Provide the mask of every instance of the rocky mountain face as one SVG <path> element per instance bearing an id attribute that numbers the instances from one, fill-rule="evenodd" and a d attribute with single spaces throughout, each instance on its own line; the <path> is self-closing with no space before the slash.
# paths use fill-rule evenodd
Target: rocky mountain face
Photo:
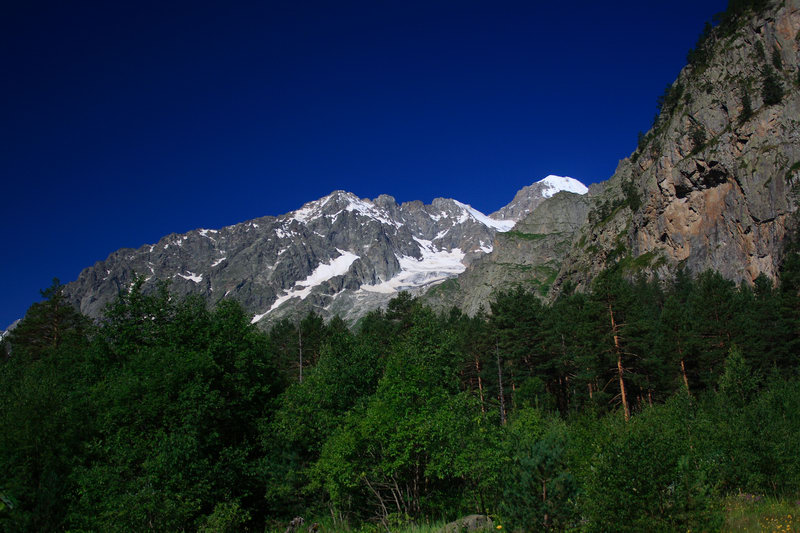
<path id="1" fill-rule="evenodd" d="M 511 203 L 490 215 L 492 218 L 503 219 L 511 219 L 517 221 L 523 219 L 536 209 L 540 204 L 560 191 L 570 192 L 581 195 L 588 193 L 588 188 L 578 181 L 571 178 L 551 175 L 518 191 Z"/>
<path id="2" fill-rule="evenodd" d="M 560 190 L 585 191 L 585 187 L 574 179 L 550 176 L 520 191 L 510 204 L 490 217 L 456 200 L 437 198 L 429 206 L 418 201 L 399 204 L 391 197 L 384 194 L 373 200 L 362 199 L 340 190 L 279 217 L 264 217 L 217 230 L 205 229 L 165 236 L 157 244 L 115 251 L 104 261 L 84 270 L 77 280 L 66 286 L 66 294 L 85 314 L 97 318 L 120 291 L 129 288 L 137 275 L 144 277 L 144 291 L 152 289 L 161 279 L 170 281 L 170 290 L 177 295 L 200 294 L 212 305 L 223 298 L 234 298 L 254 315 L 253 321 L 265 326 L 281 318 L 301 316 L 312 310 L 327 318 L 337 314 L 351 323 L 371 310 L 382 307 L 401 290 L 418 294 L 460 274 L 493 250 L 498 236 L 511 234 L 513 240 L 518 232 L 510 231 L 517 221 Z M 538 229 L 544 232 L 562 231 L 555 229 Z"/>
<path id="3" fill-rule="evenodd" d="M 660 117 L 630 158 L 622 161 L 601 192 L 593 197 L 586 225 L 579 230 L 554 284 L 554 292 L 568 278 L 585 288 L 594 276 L 609 264 L 618 263 L 633 275 L 640 273 L 668 277 L 680 266 L 696 273 L 710 268 L 737 282 L 751 282 L 761 273 L 774 278 L 781 262 L 787 235 L 794 230 L 800 187 L 800 21 L 800 0 L 779 1 L 764 13 L 737 22 L 734 32 L 713 31 L 705 41 L 702 60 L 685 67 L 665 97 Z"/>
<path id="4" fill-rule="evenodd" d="M 546 198 L 536 197 L 536 206 L 509 231 L 496 234 L 492 252 L 478 258 L 467 267 L 464 273 L 430 289 L 423 297 L 426 303 L 437 309 L 444 310 L 454 306 L 471 315 L 482 309 L 489 311 L 488 306 L 497 292 L 518 287 L 534 291 L 543 298 L 547 297 L 579 229 L 586 223 L 592 196 L 583 194 L 587 190 L 584 186 L 579 192 L 562 191 Z M 522 189 L 515 200 L 528 192 Z M 509 213 L 508 209 L 497 212 Z"/>
<path id="5" fill-rule="evenodd" d="M 218 229 L 201 229 L 182 234 L 168 235 L 155 244 L 135 249 L 121 249 L 81 273 L 77 280 L 67 285 L 66 294 L 87 316 L 98 317 L 106 305 L 122 290 L 129 288 L 137 275 L 144 277 L 144 290 L 150 290 L 161 280 L 169 280 L 171 291 L 177 295 L 200 294 L 212 304 L 225 297 L 237 300 L 254 316 L 253 321 L 265 325 L 283 317 L 296 317 L 313 310 L 326 317 L 338 315 L 352 322 L 369 311 L 384 305 L 401 290 L 417 293 L 459 274 L 476 260 L 492 251 L 495 237 L 510 230 L 516 221 L 512 212 L 509 219 L 487 216 L 469 206 L 451 199 L 435 199 L 429 206 L 418 201 L 399 204 L 390 196 L 383 195 L 373 200 L 360 199 L 351 193 L 338 191 L 279 217 L 269 216 Z M 515 199 L 515 211 L 531 210 L 542 198 L 531 192 L 523 199 Z M 557 185 L 538 186 L 541 191 L 554 191 Z M 575 187 L 574 179 L 566 184 Z"/>
<path id="6" fill-rule="evenodd" d="M 490 219 L 470 207 L 453 200 L 436 198 L 430 206 L 416 201 L 398 205 L 392 197 L 381 196 L 372 201 L 360 199 L 351 193 L 336 191 L 293 212 L 277 217 L 265 217 L 215 230 L 202 229 L 164 237 L 156 244 L 114 252 L 104 261 L 84 270 L 76 281 L 67 285 L 67 293 L 86 315 L 96 317 L 120 290 L 131 286 L 135 274 L 145 276 L 145 291 L 161 280 L 169 280 L 171 290 L 178 295 L 200 294 L 212 304 L 226 297 L 235 299 L 255 315 L 254 323 L 305 313 L 313 309 L 328 317 L 337 314 L 351 320 L 381 305 L 399 290 L 418 291 L 459 273 L 474 259 L 490 250 L 495 232 L 509 230 L 513 222 Z"/>

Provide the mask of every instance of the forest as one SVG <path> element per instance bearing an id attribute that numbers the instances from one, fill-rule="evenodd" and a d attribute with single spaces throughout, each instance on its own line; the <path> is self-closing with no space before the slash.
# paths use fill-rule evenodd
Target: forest
<path id="1" fill-rule="evenodd" d="M 694 277 L 682 272 L 669 281 L 631 277 L 623 262 L 601 274 L 586 293 L 566 290 L 549 305 L 519 287 L 498 295 L 487 310 L 470 318 L 456 309 L 438 315 L 405 292 L 351 328 L 338 318 L 326 323 L 314 314 L 260 331 L 236 302 L 224 300 L 210 310 L 201 298 L 174 299 L 165 283 L 153 294 L 142 293 L 140 280 L 108 306 L 102 319 L 94 323 L 67 304 L 57 279 L 2 343 L 0 368 L 0 530 L 13 531 L 283 531 L 295 515 L 327 531 L 401 531 L 410 524 L 442 522 L 481 512 L 509 531 L 627 531 L 718 530 L 729 526 L 731 502 L 794 502 L 800 498 L 800 394 L 797 351 L 800 340 L 800 254 L 792 250 L 776 283 L 763 276 L 740 287 L 710 271 Z"/>

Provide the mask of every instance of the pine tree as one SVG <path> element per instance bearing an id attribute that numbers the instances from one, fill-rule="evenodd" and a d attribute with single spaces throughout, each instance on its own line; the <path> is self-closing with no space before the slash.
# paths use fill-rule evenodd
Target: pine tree
<path id="1" fill-rule="evenodd" d="M 626 349 L 622 331 L 625 327 L 625 311 L 629 295 L 629 285 L 616 270 L 607 270 L 595 279 L 592 292 L 593 298 L 602 306 L 605 317 L 606 326 L 603 328 L 606 333 L 605 337 L 610 340 L 609 351 L 612 357 L 611 363 L 615 366 L 615 380 L 618 384 L 619 396 L 626 422 L 630 419 L 631 409 L 626 382 L 628 378 L 627 371 L 627 360 L 631 354 Z"/>
<path id="2" fill-rule="evenodd" d="M 772 63 L 775 69 L 780 72 L 783 68 L 782 58 L 778 49 L 773 47 L 772 59 Z"/>
<path id="3" fill-rule="evenodd" d="M 749 93 L 745 87 L 742 87 L 742 95 L 741 100 L 742 110 L 738 118 L 738 121 L 740 125 L 745 123 L 752 115 L 752 105 Z"/>
<path id="4" fill-rule="evenodd" d="M 79 341 L 85 337 L 89 327 L 89 320 L 82 315 L 68 302 L 64 293 L 64 287 L 56 277 L 50 287 L 39 292 L 45 300 L 31 305 L 23 319 L 9 334 L 7 340 L 13 355 L 26 355 L 34 360 L 41 357 L 49 350 L 57 349 L 66 342 L 72 342 Z"/>
<path id="5" fill-rule="evenodd" d="M 762 83 L 762 95 L 765 105 L 774 105 L 780 103 L 784 95 L 784 90 L 781 83 L 773 69 L 765 67 Z"/>

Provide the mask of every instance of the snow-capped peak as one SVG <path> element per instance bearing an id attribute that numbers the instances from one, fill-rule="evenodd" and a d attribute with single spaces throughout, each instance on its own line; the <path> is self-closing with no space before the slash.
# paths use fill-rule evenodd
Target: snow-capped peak
<path id="1" fill-rule="evenodd" d="M 289 221 L 294 220 L 306 224 L 324 216 L 335 218 L 343 211 L 354 212 L 361 216 L 370 218 L 399 228 L 402 224 L 392 219 L 388 212 L 368 199 L 361 199 L 354 194 L 346 191 L 338 190 L 322 198 L 305 204 L 299 209 L 289 214 Z"/>
<path id="2" fill-rule="evenodd" d="M 302 223 L 306 223 L 322 215 L 322 208 L 330 201 L 335 198 L 343 197 L 349 200 L 358 200 L 358 198 L 354 195 L 345 191 L 337 190 L 322 198 L 306 203 L 299 209 L 291 213 L 292 216 L 290 220 L 295 220 Z"/>
<path id="3" fill-rule="evenodd" d="M 542 193 L 543 198 L 548 198 L 561 191 L 565 191 L 583 195 L 587 193 L 588 189 L 584 184 L 577 180 L 572 178 L 553 175 L 549 175 L 536 183 L 544 184 L 545 189 Z"/>

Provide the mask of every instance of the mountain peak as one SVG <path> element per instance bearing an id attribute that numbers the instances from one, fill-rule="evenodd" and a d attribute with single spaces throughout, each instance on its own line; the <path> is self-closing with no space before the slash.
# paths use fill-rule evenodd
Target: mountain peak
<path id="1" fill-rule="evenodd" d="M 554 175 L 549 175 L 544 178 L 518 191 L 511 203 L 490 215 L 492 219 L 498 220 L 502 219 L 519 221 L 533 211 L 544 199 L 549 198 L 559 192 L 564 191 L 582 195 L 588 193 L 588 188 L 582 183 L 574 178 Z"/>
<path id="2" fill-rule="evenodd" d="M 542 193 L 543 197 L 548 198 L 561 191 L 565 191 L 580 194 L 585 194 L 588 192 L 588 188 L 581 182 L 573 178 L 554 175 L 549 175 L 535 183 L 545 185 L 545 189 Z"/>

